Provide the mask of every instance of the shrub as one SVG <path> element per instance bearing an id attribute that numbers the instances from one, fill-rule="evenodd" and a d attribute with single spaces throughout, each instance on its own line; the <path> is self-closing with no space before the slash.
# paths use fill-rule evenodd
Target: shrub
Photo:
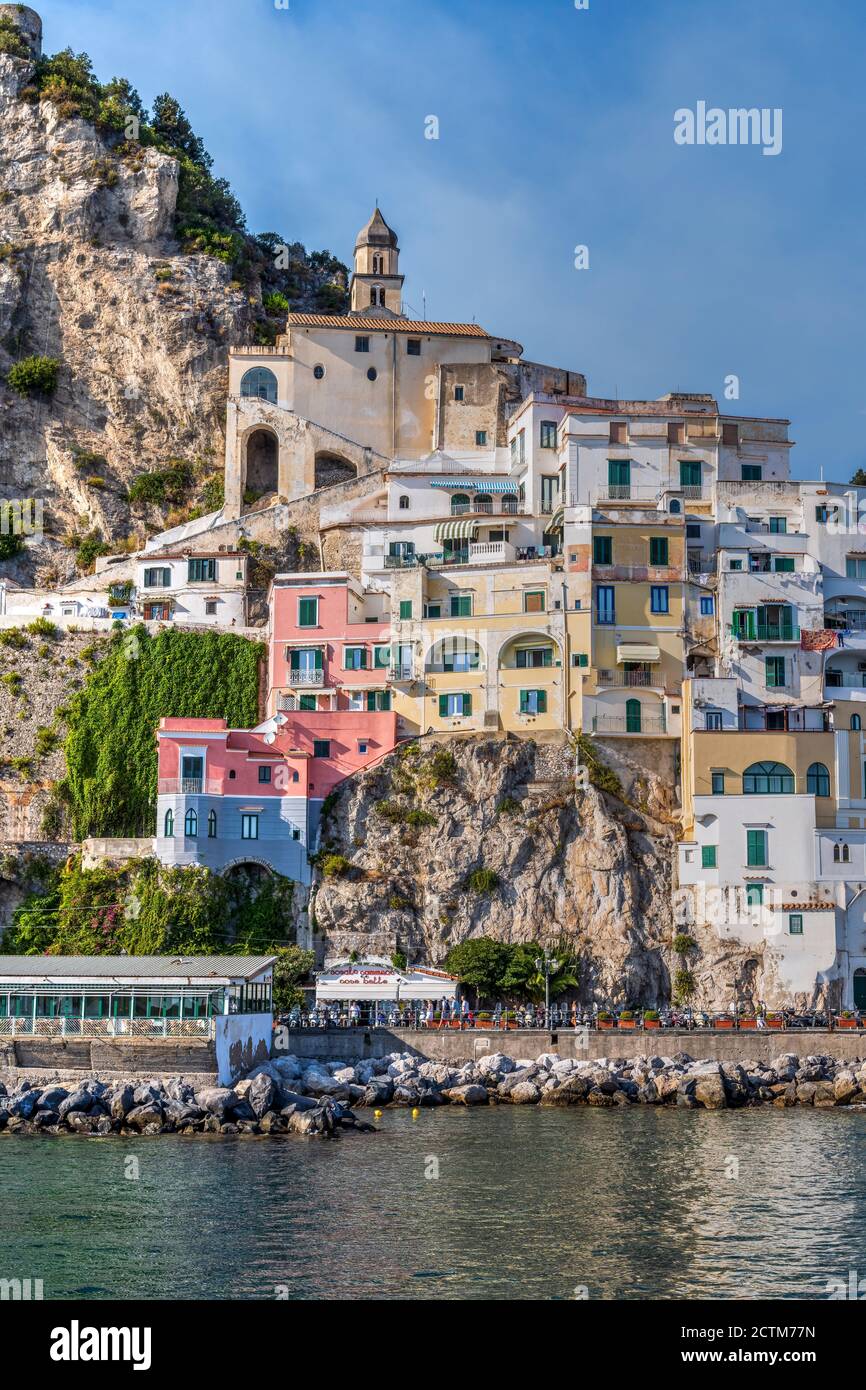
<path id="1" fill-rule="evenodd" d="M 53 752 L 59 741 L 59 735 L 55 730 L 47 726 L 39 726 L 36 731 L 34 746 L 35 752 L 38 757 L 43 757 Z"/>
<path id="2" fill-rule="evenodd" d="M 597 1017 L 599 1021 L 609 1021 L 612 1019 L 612 1015 L 608 1010 L 603 1010 L 598 1012 Z"/>
<path id="3" fill-rule="evenodd" d="M 202 493 L 202 500 L 206 512 L 218 511 L 224 506 L 224 478 L 222 474 L 216 474 L 206 480 Z"/>
<path id="4" fill-rule="evenodd" d="M 0 18 L 0 53 L 19 58 L 27 58 L 31 57 L 29 47 L 21 32 L 9 17 L 4 16 Z"/>
<path id="5" fill-rule="evenodd" d="M 94 570 L 96 558 L 109 553 L 110 548 L 97 531 L 92 531 L 79 538 L 75 538 L 75 555 L 77 567 L 88 574 Z"/>
<path id="6" fill-rule="evenodd" d="M 391 964 L 398 970 L 405 970 L 407 967 L 407 958 L 406 953 L 398 949 L 393 952 L 391 958 Z"/>
<path id="7" fill-rule="evenodd" d="M 438 817 L 434 814 L 428 811 L 421 809 L 413 809 L 408 811 L 405 817 L 406 823 L 414 827 L 432 826 L 438 823 Z"/>
<path id="8" fill-rule="evenodd" d="M 95 452 L 72 448 L 73 456 L 76 468 L 83 471 L 87 468 L 103 467 L 107 467 L 107 458 L 103 455 Z"/>
<path id="9" fill-rule="evenodd" d="M 580 731 L 576 738 L 577 751 L 587 769 L 590 783 L 598 789 L 623 800 L 623 789 L 617 774 L 602 761 L 592 741 Z"/>
<path id="10" fill-rule="evenodd" d="M 521 802 L 510 796 L 505 796 L 499 803 L 497 807 L 497 814 L 502 814 L 511 816 L 519 814 L 521 810 Z"/>
<path id="11" fill-rule="evenodd" d="M 694 976 L 690 970 L 680 968 L 675 974 L 673 983 L 672 996 L 674 1002 L 678 1004 L 684 1003 L 694 995 L 696 984 Z"/>
<path id="12" fill-rule="evenodd" d="M 454 754 L 449 748 L 439 746 L 433 753 L 424 770 L 427 777 L 434 785 L 440 784 L 453 785 L 457 779 L 457 763 Z"/>
<path id="13" fill-rule="evenodd" d="M 500 885 L 500 879 L 496 872 L 487 868 L 478 868 L 469 873 L 465 881 L 465 885 L 468 890 L 478 894 L 490 894 Z"/>
<path id="14" fill-rule="evenodd" d="M 659 1021 L 659 1011 L 652 1009 L 642 1011 L 644 1021 Z"/>
<path id="15" fill-rule="evenodd" d="M 635 1016 L 634 1012 L 629 1010 L 625 1010 L 620 1013 L 620 1019 L 623 1021 L 630 1021 L 634 1020 Z"/>
<path id="16" fill-rule="evenodd" d="M 11 691 L 14 694 L 18 694 L 21 688 L 22 678 L 18 671 L 12 671 L 4 674 L 0 679 Z"/>
<path id="17" fill-rule="evenodd" d="M 49 637 L 57 637 L 59 629 L 56 624 L 44 617 L 36 617 L 27 627 L 27 631 L 34 635 Z"/>
<path id="18" fill-rule="evenodd" d="M 341 877 L 346 875 L 352 868 L 350 861 L 342 854 L 331 852 L 324 855 L 321 861 L 321 870 L 324 877 Z"/>
<path id="19" fill-rule="evenodd" d="M 56 389 L 59 366 L 59 360 L 48 356 L 29 356 L 14 364 L 7 373 L 6 379 L 9 386 L 21 396 L 50 395 Z"/>
<path id="20" fill-rule="evenodd" d="M 393 801 L 383 800 L 375 804 L 374 809 L 375 814 L 392 823 L 401 823 L 405 821 L 407 814 L 406 809 L 398 803 Z"/>
<path id="21" fill-rule="evenodd" d="M 697 942 L 692 936 L 687 933 L 679 933 L 675 935 L 673 942 L 673 949 L 676 954 L 685 955 L 697 947 Z"/>
<path id="22" fill-rule="evenodd" d="M 89 475 L 85 480 L 86 485 L 89 487 L 99 489 L 104 489 L 107 485 L 105 479 L 98 475 Z"/>
<path id="23" fill-rule="evenodd" d="M 4 534 L 0 534 L 0 561 L 13 558 L 23 550 L 24 546 L 24 541 L 21 535 L 11 532 Z"/>
<path id="24" fill-rule="evenodd" d="M 0 646 L 4 646 L 16 649 L 20 649 L 28 646 L 29 644 L 22 630 L 18 628 L 11 628 L 7 629 L 0 629 Z"/>
<path id="25" fill-rule="evenodd" d="M 264 295 L 262 302 L 265 309 L 268 314 L 275 315 L 288 312 L 289 308 L 289 302 L 285 295 L 279 292 L 272 292 Z"/>

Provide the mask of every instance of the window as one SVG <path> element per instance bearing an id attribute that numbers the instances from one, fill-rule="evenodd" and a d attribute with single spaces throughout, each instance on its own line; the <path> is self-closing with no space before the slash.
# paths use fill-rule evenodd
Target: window
<path id="1" fill-rule="evenodd" d="M 810 765 L 807 771 L 806 786 L 807 794 L 823 797 L 830 797 L 830 780 L 828 768 L 822 763 L 817 762 Z"/>
<path id="2" fill-rule="evenodd" d="M 261 765 L 258 769 L 258 780 L 259 784 L 270 784 L 272 779 L 272 770 L 270 766 Z"/>
<path id="3" fill-rule="evenodd" d="M 764 899 L 764 885 L 759 883 L 747 884 L 745 894 L 747 907 L 762 906 Z"/>
<path id="4" fill-rule="evenodd" d="M 174 834 L 174 815 L 172 810 L 168 809 L 165 814 L 164 823 L 164 838 L 172 838 Z"/>
<path id="5" fill-rule="evenodd" d="M 216 578 L 216 561 L 212 558 L 189 558 L 188 563 L 188 582 L 199 582 L 206 581 L 213 582 Z"/>
<path id="6" fill-rule="evenodd" d="M 370 691 L 366 692 L 366 708 L 368 712 L 389 711 L 391 707 L 391 693 L 388 689 L 383 691 Z"/>
<path id="7" fill-rule="evenodd" d="M 369 367 L 366 374 L 369 381 L 374 382 L 377 378 L 377 371 L 375 367 Z"/>
<path id="8" fill-rule="evenodd" d="M 317 697 L 314 695 L 299 695 L 297 709 L 304 712 L 315 712 L 317 708 Z"/>
<path id="9" fill-rule="evenodd" d="M 520 690 L 520 713 L 533 715 L 547 712 L 547 693 L 543 690 Z"/>
<path id="10" fill-rule="evenodd" d="M 410 506 L 410 500 L 408 495 L 401 495 L 399 499 L 399 510 L 408 510 Z"/>
<path id="11" fill-rule="evenodd" d="M 777 688 L 784 688 L 786 684 L 785 657 L 771 656 L 765 658 L 765 685 L 768 689 Z"/>
<path id="12" fill-rule="evenodd" d="M 434 603 L 426 603 L 424 606 L 424 614 L 425 618 L 435 620 L 441 618 L 441 603 L 436 602 Z"/>
<path id="13" fill-rule="evenodd" d="M 486 446 L 487 442 L 487 430 L 477 430 L 475 433 L 475 440 L 476 446 L 481 447 Z"/>
<path id="14" fill-rule="evenodd" d="M 776 572 L 795 572 L 795 561 L 793 556 L 775 556 L 773 563 L 773 570 Z"/>
<path id="15" fill-rule="evenodd" d="M 518 647 L 515 653 L 516 665 L 517 669 L 535 669 L 552 666 L 553 660 L 552 647 Z"/>
<path id="16" fill-rule="evenodd" d="M 600 565 L 608 566 L 612 564 L 612 537 L 608 536 L 595 536 L 593 539 L 593 564 Z"/>
<path id="17" fill-rule="evenodd" d="M 217 816 L 215 810 L 211 810 L 208 815 L 207 822 L 207 832 L 208 838 L 216 838 L 217 834 Z"/>
<path id="18" fill-rule="evenodd" d="M 653 585 L 650 590 L 651 598 L 651 612 L 666 614 L 669 612 L 669 591 L 667 586 L 657 586 Z"/>
<path id="19" fill-rule="evenodd" d="M 457 693 L 453 694 L 441 694 L 438 698 L 439 717 L 443 718 L 450 717 L 461 717 L 471 715 L 472 698 L 470 693 Z"/>
<path id="20" fill-rule="evenodd" d="M 317 758 L 329 758 L 331 754 L 331 741 L 326 739 L 315 739 L 313 742 L 313 756 Z"/>
<path id="21" fill-rule="evenodd" d="M 611 422 L 609 430 L 609 442 L 624 445 L 628 443 L 628 429 L 627 422 Z"/>
<path id="22" fill-rule="evenodd" d="M 850 863 L 850 849 L 847 843 L 843 844 L 837 843 L 834 846 L 833 858 L 835 863 Z"/>
<path id="23" fill-rule="evenodd" d="M 668 565 L 668 537 L 651 537 L 649 549 L 649 564 L 655 566 L 664 566 Z"/>
<path id="24" fill-rule="evenodd" d="M 348 670 L 361 670 L 367 668 L 367 651 L 366 647 L 360 646 L 344 647 L 343 660 L 343 669 Z"/>
<path id="25" fill-rule="evenodd" d="M 556 438 L 557 426 L 555 421 L 540 421 L 540 448 L 556 448 Z"/>
<path id="26" fill-rule="evenodd" d="M 800 913 L 791 913 L 788 917 L 788 926 L 789 934 L 794 935 L 803 935 L 803 915 Z"/>
<path id="27" fill-rule="evenodd" d="M 294 648 L 289 651 L 288 655 L 291 674 L 297 676 L 304 674 L 311 674 L 322 669 L 322 648 Z"/>
<path id="28" fill-rule="evenodd" d="M 611 499 L 628 499 L 630 495 L 630 460 L 608 459 L 608 489 Z"/>
<path id="29" fill-rule="evenodd" d="M 572 667 L 585 668 L 589 666 L 589 653 L 572 653 L 571 661 Z"/>
<path id="30" fill-rule="evenodd" d="M 722 445 L 737 447 L 739 443 L 739 425 L 735 422 L 722 423 Z"/>
<path id="31" fill-rule="evenodd" d="M 731 571 L 741 571 L 743 568 L 743 563 L 742 559 L 732 559 L 729 566 Z"/>
<path id="32" fill-rule="evenodd" d="M 217 609 L 217 600 L 205 600 L 205 615 L 216 615 Z"/>
<path id="33" fill-rule="evenodd" d="M 455 402 L 464 402 L 464 387 L 461 385 L 455 385 L 454 390 L 454 398 Z"/>
<path id="34" fill-rule="evenodd" d="M 787 534 L 787 518 L 784 516 L 771 516 L 769 518 L 769 532 L 772 534 Z"/>
<path id="35" fill-rule="evenodd" d="M 277 379 L 273 372 L 266 368 L 259 367 L 247 371 L 242 378 L 240 392 L 241 396 L 257 398 L 276 404 L 278 397 L 278 388 Z"/>
<path id="36" fill-rule="evenodd" d="M 708 731 L 722 731 L 722 712 L 718 710 L 708 710 L 705 714 L 705 729 Z"/>
<path id="37" fill-rule="evenodd" d="M 637 733 L 641 732 L 641 705 L 639 700 L 635 699 L 629 699 L 626 703 L 626 732 L 633 733 Z"/>
<path id="38" fill-rule="evenodd" d="M 862 579 L 866 577 L 866 556 L 862 557 L 851 555 L 846 557 L 846 577 Z"/>
<path id="39" fill-rule="evenodd" d="M 472 594 L 467 594 L 454 593 L 450 595 L 450 617 L 465 617 L 472 616 Z"/>
<path id="40" fill-rule="evenodd" d="M 766 867 L 768 863 L 768 839 L 766 830 L 750 829 L 747 832 L 747 865 L 751 867 Z"/>
<path id="41" fill-rule="evenodd" d="M 714 612 L 714 600 L 712 595 L 708 596 L 701 596 L 699 602 L 699 610 L 701 616 L 712 616 Z"/>
<path id="42" fill-rule="evenodd" d="M 733 635 L 739 640 L 748 641 L 754 641 L 756 636 L 755 627 L 755 611 L 750 609 L 734 609 L 732 616 Z"/>
<path id="43" fill-rule="evenodd" d="M 441 645 L 441 657 L 442 667 L 445 672 L 464 672 L 478 669 L 480 660 L 480 650 L 475 642 L 459 635 L 446 639 Z"/>
<path id="44" fill-rule="evenodd" d="M 241 838 L 244 840 L 257 840 L 259 837 L 259 818 L 258 814 L 250 813 L 243 813 L 241 817 Z"/>
<path id="45" fill-rule="evenodd" d="M 699 460 L 679 460 L 680 487 L 684 489 L 701 490 L 701 464 Z"/>
<path id="46" fill-rule="evenodd" d="M 197 836 L 198 826 L 198 817 L 196 811 L 192 808 L 186 811 L 184 826 L 184 833 L 186 837 L 193 838 Z"/>
<path id="47" fill-rule="evenodd" d="M 774 762 L 759 762 L 748 767 L 743 774 L 743 793 L 763 795 L 794 794 L 795 788 L 794 775 L 786 765 Z"/>
<path id="48" fill-rule="evenodd" d="M 420 356 L 421 354 L 421 340 L 416 338 L 408 338 L 406 342 L 406 347 L 407 355 Z"/>
<path id="49" fill-rule="evenodd" d="M 702 864 L 702 868 L 717 868 L 717 847 L 714 845 L 705 845 L 701 847 Z"/>
<path id="50" fill-rule="evenodd" d="M 369 353 L 369 336 L 356 335 L 355 340 L 355 351 L 358 353 Z"/>
<path id="51" fill-rule="evenodd" d="M 741 480 L 746 481 L 762 481 L 762 465 L 749 465 L 743 464 L 741 467 Z"/>
<path id="52" fill-rule="evenodd" d="M 157 567 L 155 568 L 146 568 L 144 572 L 144 588 L 170 587 L 171 583 L 171 571 L 169 567 Z"/>
<path id="53" fill-rule="evenodd" d="M 715 770 L 711 772 L 711 790 L 713 795 L 725 795 L 725 773 L 721 770 Z"/>
<path id="54" fill-rule="evenodd" d="M 668 422 L 667 427 L 667 438 L 669 444 L 680 445 L 685 444 L 685 427 L 684 423 L 678 422 Z"/>
<path id="55" fill-rule="evenodd" d="M 358 740 L 358 751 L 359 755 L 363 755 L 367 753 L 368 749 L 368 744 L 366 740 Z"/>
<path id="56" fill-rule="evenodd" d="M 399 605 L 399 616 L 400 620 L 411 620 L 413 615 L 413 609 L 412 600 L 400 600 Z"/>
<path id="57" fill-rule="evenodd" d="M 390 645 L 375 645 L 373 650 L 374 660 L 374 669 L 380 669 L 387 668 L 390 664 L 391 650 Z"/>
<path id="58" fill-rule="evenodd" d="M 523 597 L 523 611 L 529 613 L 541 613 L 545 611 L 545 595 L 544 591 L 532 590 L 534 591 L 525 591 Z"/>
<path id="59" fill-rule="evenodd" d="M 858 714 L 852 714 L 850 722 L 850 729 L 853 731 L 857 731 L 861 729 L 861 716 Z"/>
<path id="60" fill-rule="evenodd" d="M 686 523 L 686 535 L 687 539 L 696 539 L 700 540 L 702 536 L 702 529 L 700 523 Z"/>
<path id="61" fill-rule="evenodd" d="M 596 589 L 596 601 L 597 621 L 598 625 L 613 625 L 615 621 L 615 602 L 614 598 L 615 590 L 613 585 L 599 585 Z"/>
<path id="62" fill-rule="evenodd" d="M 558 497 L 559 483 L 558 476 L 548 476 L 542 475 L 541 480 L 541 510 L 543 514 L 550 514 L 554 511 Z"/>
<path id="63" fill-rule="evenodd" d="M 681 502 L 677 499 L 672 499 L 669 505 L 669 509 L 672 514 L 681 514 Z"/>
<path id="64" fill-rule="evenodd" d="M 325 375 L 325 367 L 321 364 L 315 364 L 313 371 L 313 375 L 316 380 L 322 380 Z"/>
<path id="65" fill-rule="evenodd" d="M 313 627 L 318 626 L 318 605 L 319 601 L 317 597 L 307 597 L 299 599 L 298 618 L 298 627 Z"/>

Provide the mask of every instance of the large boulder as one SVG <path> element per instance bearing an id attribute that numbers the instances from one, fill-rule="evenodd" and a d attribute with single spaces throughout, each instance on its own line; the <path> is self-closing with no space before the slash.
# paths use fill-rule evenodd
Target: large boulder
<path id="1" fill-rule="evenodd" d="M 545 1106 L 568 1106 L 585 1103 L 591 1084 L 586 1077 L 577 1074 L 568 1076 L 558 1087 L 545 1090 L 541 1098 L 541 1104 Z"/>
<path id="2" fill-rule="evenodd" d="M 162 1111 L 160 1106 L 152 1102 L 148 1104 L 136 1106 L 126 1115 L 125 1125 L 142 1133 L 146 1132 L 150 1133 L 155 1132 L 152 1126 L 161 1126 L 162 1120 Z"/>
<path id="3" fill-rule="evenodd" d="M 541 1090 L 533 1081 L 527 1080 L 512 1088 L 507 1095 L 512 1104 L 535 1104 L 541 1099 Z"/>
<path id="4" fill-rule="evenodd" d="M 271 1110 L 274 1106 L 279 1094 L 278 1089 L 270 1075 L 262 1071 L 252 1080 L 246 1098 L 256 1120 L 260 1120 L 267 1111 Z"/>
<path id="5" fill-rule="evenodd" d="M 134 1105 L 134 1088 L 128 1084 L 117 1089 L 111 1098 L 110 1105 L 110 1115 L 116 1120 L 123 1121 Z"/>
<path id="6" fill-rule="evenodd" d="M 488 1104 L 488 1094 L 486 1088 L 478 1084 L 469 1084 L 449 1088 L 442 1093 L 451 1104 L 460 1104 L 468 1106 Z"/>
<path id="7" fill-rule="evenodd" d="M 17 1117 L 24 1120 L 29 1120 L 36 1109 L 41 1095 L 39 1090 L 34 1089 L 23 1092 L 15 1097 L 5 1106 L 10 1117 Z"/>
<path id="8" fill-rule="evenodd" d="M 699 1074 L 694 1081 L 693 1095 L 695 1100 L 706 1109 L 713 1110 L 727 1107 L 728 1101 L 724 1078 L 719 1071 L 708 1071 Z"/>
<path id="9" fill-rule="evenodd" d="M 842 1069 L 837 1074 L 833 1082 L 833 1086 L 836 1103 L 841 1104 L 849 1103 L 861 1091 L 853 1072 L 849 1069 Z"/>
<path id="10" fill-rule="evenodd" d="M 38 1109 L 45 1109 L 54 1110 L 62 1100 L 66 1099 L 69 1093 L 67 1089 L 61 1086 L 55 1086 L 47 1089 L 41 1093 L 38 1103 Z"/>
<path id="11" fill-rule="evenodd" d="M 231 1109 L 238 1099 L 236 1092 L 231 1088 L 219 1087 L 205 1089 L 196 1096 L 197 1103 L 212 1115 L 217 1116 L 220 1120 L 224 1117 L 227 1110 Z"/>

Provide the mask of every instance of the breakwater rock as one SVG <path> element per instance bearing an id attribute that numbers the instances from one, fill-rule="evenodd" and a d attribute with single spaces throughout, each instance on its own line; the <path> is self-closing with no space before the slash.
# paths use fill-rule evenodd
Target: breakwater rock
<path id="1" fill-rule="evenodd" d="M 0 1082 L 0 1132 L 72 1133 L 101 1136 L 124 1134 L 154 1135 L 163 1133 L 239 1135 L 275 1135 L 291 1133 L 337 1138 L 342 1130 L 370 1131 L 373 1127 L 357 1120 L 351 1109 L 335 1097 L 324 1092 L 317 1096 L 299 1093 L 287 1083 L 278 1069 L 270 1065 L 232 1087 L 207 1086 L 197 1090 L 183 1079 L 118 1082 L 110 1085 L 95 1078 L 76 1083 L 72 1089 L 56 1083 L 41 1088 L 24 1081 L 10 1091 Z"/>
<path id="2" fill-rule="evenodd" d="M 510 1104 L 556 1106 L 586 1105 L 603 1107 L 643 1104 L 712 1109 L 766 1104 L 832 1106 L 866 1103 L 866 1060 L 842 1061 L 825 1055 L 800 1057 L 785 1052 L 767 1064 L 745 1058 L 740 1063 L 695 1059 L 682 1051 L 672 1056 L 642 1056 L 626 1059 L 572 1060 L 548 1052 L 534 1059 L 514 1059 L 497 1052 L 458 1067 L 423 1060 L 413 1054 L 396 1052 L 379 1059 L 326 1063 L 289 1056 L 265 1064 L 260 1071 L 280 1076 L 304 1095 L 330 1098 L 358 1107 Z"/>

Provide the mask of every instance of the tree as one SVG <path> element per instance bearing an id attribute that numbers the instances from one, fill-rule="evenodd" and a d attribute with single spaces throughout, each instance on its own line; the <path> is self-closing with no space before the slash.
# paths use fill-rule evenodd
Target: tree
<path id="1" fill-rule="evenodd" d="M 445 968 L 460 977 L 461 983 L 474 987 L 476 994 L 476 1003 L 480 1003 L 481 997 L 495 995 L 501 992 L 503 978 L 509 963 L 510 947 L 487 936 L 468 940 L 452 948 L 446 957 Z"/>
<path id="2" fill-rule="evenodd" d="M 177 100 L 167 93 L 156 96 L 153 104 L 151 126 L 155 134 L 168 145 L 186 155 L 195 164 L 207 170 L 211 168 L 213 162 L 205 147 L 201 138 L 195 134 L 185 113 Z"/>
<path id="3" fill-rule="evenodd" d="M 539 1002 L 545 998 L 545 979 L 543 969 L 539 970 L 535 962 L 543 957 L 544 948 L 536 942 L 515 945 L 511 947 L 509 964 L 501 982 L 502 990 L 511 997 Z M 549 993 L 551 998 L 556 998 L 568 988 L 576 988 L 579 982 L 577 962 L 567 949 L 555 951 L 558 969 L 549 976 Z"/>
<path id="4" fill-rule="evenodd" d="M 866 486 L 866 469 L 858 467 L 850 481 L 852 485 L 861 486 Z"/>
<path id="5" fill-rule="evenodd" d="M 304 950 L 296 945 L 289 945 L 278 952 L 273 971 L 273 991 L 274 1011 L 280 1013 L 285 1012 L 296 1006 L 302 1006 L 304 1002 L 304 993 L 299 983 L 309 975 L 315 962 L 315 955 L 312 951 Z"/>
<path id="6" fill-rule="evenodd" d="M 56 389 L 59 361 L 54 358 L 46 356 L 29 356 L 14 364 L 9 368 L 6 379 L 9 386 L 21 396 L 30 396 L 38 394 L 49 395 Z"/>

